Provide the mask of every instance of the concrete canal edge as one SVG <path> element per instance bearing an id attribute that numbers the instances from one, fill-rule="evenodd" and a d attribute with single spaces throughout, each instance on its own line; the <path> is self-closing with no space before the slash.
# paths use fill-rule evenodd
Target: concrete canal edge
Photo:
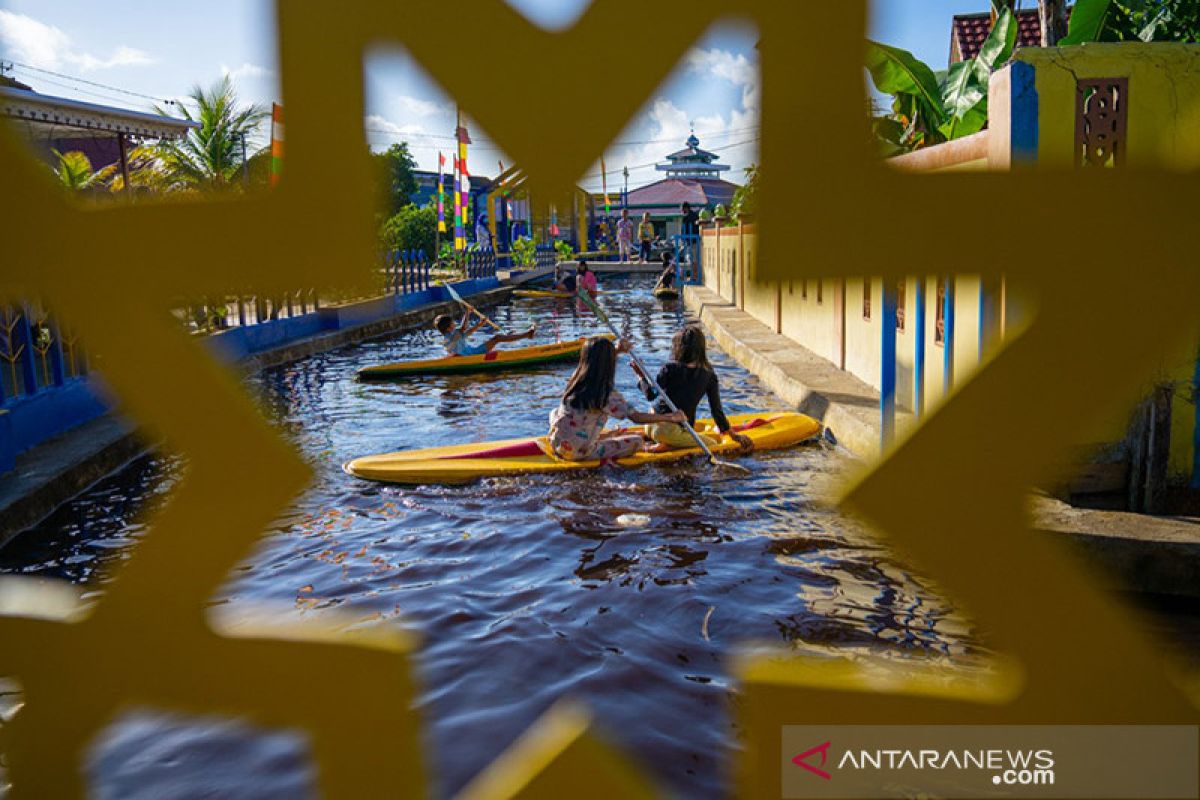
<path id="1" fill-rule="evenodd" d="M 739 363 L 765 383 L 775 394 L 799 411 L 820 420 L 836 437 L 841 444 L 859 457 L 870 457 L 879 453 L 881 437 L 879 393 L 864 382 L 790 339 L 776 332 L 706 287 L 686 286 L 684 293 L 685 304 L 702 322 L 713 340 Z M 898 413 L 898 422 L 906 415 Z"/>
<path id="2" fill-rule="evenodd" d="M 783 336 L 705 287 L 687 286 L 684 295 L 685 305 L 701 320 L 712 340 L 792 407 L 822 421 L 834 433 L 840 443 L 857 456 L 866 458 L 878 455 L 881 440 L 878 392 L 790 339 Z M 1200 597 L 1200 520 L 1163 517 L 1076 508 L 1047 496 L 1036 496 L 1031 508 L 1036 529 L 1067 541 L 1085 561 L 1110 576 L 1124 590 L 1139 593 L 1195 598 Z M 912 415 L 897 414 L 898 428 L 913 423 Z"/>
<path id="3" fill-rule="evenodd" d="M 60 506 L 151 450 L 153 445 L 127 421 L 107 413 L 17 456 L 14 470 L 0 477 L 0 549 L 20 533 L 40 523 Z M 244 373 L 252 373 L 352 344 L 426 326 L 439 314 L 455 312 L 457 304 L 447 301 L 438 301 L 413 307 L 352 327 L 302 336 L 275 347 L 246 355 L 221 344 L 219 334 L 209 337 L 204 343 L 219 358 L 234 362 Z M 472 304 L 482 308 L 490 307 L 508 299 L 512 287 L 500 287 L 469 295 Z"/>

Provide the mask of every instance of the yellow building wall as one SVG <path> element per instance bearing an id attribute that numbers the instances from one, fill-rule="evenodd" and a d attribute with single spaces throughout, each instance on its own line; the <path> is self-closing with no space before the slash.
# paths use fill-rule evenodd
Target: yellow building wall
<path id="1" fill-rule="evenodd" d="M 782 334 L 840 367 L 841 353 L 838 316 L 835 312 L 834 293 L 834 281 L 828 279 L 809 278 L 793 280 L 784 284 L 782 292 Z"/>
<path id="2" fill-rule="evenodd" d="M 1019 50 L 1014 59 L 1035 66 L 1039 106 L 1038 165 L 1066 169 L 1075 166 L 1075 116 L 1077 79 L 1125 77 L 1129 79 L 1128 125 L 1125 146 L 1127 167 L 1163 167 L 1188 171 L 1200 168 L 1200 47 L 1184 44 L 1132 44 L 1124 43 L 1048 49 L 1026 48 Z"/>

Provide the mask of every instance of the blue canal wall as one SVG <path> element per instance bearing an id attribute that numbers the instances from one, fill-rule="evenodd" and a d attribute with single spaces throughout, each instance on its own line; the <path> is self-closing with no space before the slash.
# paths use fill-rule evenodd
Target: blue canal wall
<path id="1" fill-rule="evenodd" d="M 449 292 L 441 285 L 426 289 L 325 308 L 295 317 L 268 321 L 225 330 L 206 338 L 203 344 L 221 361 L 232 363 L 325 334 L 350 330 L 375 323 L 425 306 L 452 301 Z M 17 456 L 52 438 L 85 424 L 107 413 L 112 408 L 101 379 L 93 374 L 65 378 L 60 371 L 55 381 L 45 385 L 28 384 L 37 388 L 25 395 L 7 399 L 0 407 L 0 475 L 13 469 Z M 466 297 L 499 288 L 500 282 L 494 276 L 453 283 L 458 294 Z"/>

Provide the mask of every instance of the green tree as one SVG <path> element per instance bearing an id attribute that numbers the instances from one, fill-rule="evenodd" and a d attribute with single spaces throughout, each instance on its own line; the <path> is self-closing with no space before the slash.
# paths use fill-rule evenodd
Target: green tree
<path id="1" fill-rule="evenodd" d="M 77 151 L 72 151 L 64 154 L 55 149 L 53 153 L 56 160 L 54 168 L 55 176 L 62 187 L 72 192 L 85 191 L 93 188 L 102 180 L 102 176 L 94 170 L 90 161 L 84 153 Z"/>
<path id="2" fill-rule="evenodd" d="M 732 207 L 735 215 L 739 220 L 745 217 L 751 217 L 757 213 L 757 208 L 759 185 L 759 166 L 755 164 L 745 168 L 746 179 L 744 184 L 736 190 L 732 200 Z"/>
<path id="3" fill-rule="evenodd" d="M 412 197 L 418 189 L 417 179 L 414 173 L 417 166 L 407 143 L 396 143 L 383 153 L 373 154 L 382 195 L 381 207 L 388 218 L 394 217 L 402 209 L 412 204 Z"/>
<path id="4" fill-rule="evenodd" d="M 1079 0 L 1071 16 L 1069 34 L 1060 43 L 1066 45 L 1096 41 L 1111 42 L 1130 41 L 1200 43 L 1200 3 L 1195 0 Z"/>
<path id="5" fill-rule="evenodd" d="M 258 105 L 240 105 L 231 77 L 227 75 L 207 90 L 195 85 L 189 96 L 190 104 L 186 102 L 179 105 L 186 120 L 199 123 L 199 127 L 180 140 L 161 142 L 157 147 L 159 160 L 167 181 L 173 188 L 181 190 L 226 190 L 242 188 L 244 155 L 252 151 L 252 141 L 262 123 L 268 116 L 267 109 Z M 158 114 L 169 115 L 165 110 L 157 108 Z"/>
<path id="6" fill-rule="evenodd" d="M 873 132 L 885 156 L 908 151 L 977 133 L 987 125 L 988 85 L 992 72 L 1010 58 L 1017 41 L 1017 21 L 1011 10 L 1004 8 L 999 15 L 976 58 L 957 63 L 940 76 L 909 52 L 868 40 L 865 63 L 876 89 L 893 97 L 892 114 L 873 120 Z"/>
<path id="7" fill-rule="evenodd" d="M 428 205 L 422 209 L 410 203 L 386 220 L 381 226 L 380 239 L 385 249 L 421 249 L 431 260 L 435 254 L 437 218 L 435 205 Z"/>

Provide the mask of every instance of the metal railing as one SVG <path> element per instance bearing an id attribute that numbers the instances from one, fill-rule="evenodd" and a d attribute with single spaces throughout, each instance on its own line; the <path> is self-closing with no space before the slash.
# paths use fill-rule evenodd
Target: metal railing
<path id="1" fill-rule="evenodd" d="M 16 305 L 0 306 L 0 406 L 8 405 L 22 398 L 32 396 L 45 389 L 63 385 L 69 381 L 86 377 L 89 371 L 88 358 L 73 331 L 58 324 L 49 312 L 35 302 Z"/>

